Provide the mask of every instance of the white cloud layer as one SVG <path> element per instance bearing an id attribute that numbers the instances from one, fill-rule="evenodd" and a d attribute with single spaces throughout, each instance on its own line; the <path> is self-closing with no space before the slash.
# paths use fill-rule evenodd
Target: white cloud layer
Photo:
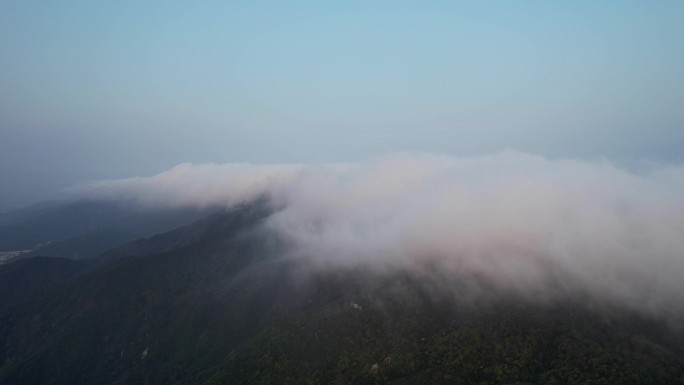
<path id="1" fill-rule="evenodd" d="M 442 276 L 474 276 L 508 292 L 547 298 L 559 293 L 588 295 L 594 299 L 615 302 L 643 311 L 664 314 L 684 314 L 684 165 L 651 164 L 636 172 L 604 161 L 556 160 L 510 151 L 495 155 L 467 158 L 427 155 L 399 155 L 382 158 L 368 164 L 318 165 L 183 164 L 156 176 L 97 182 L 76 190 L 91 197 L 134 200 L 145 205 L 217 205 L 232 206 L 265 196 L 275 209 L 266 226 L 293 246 L 292 256 L 310 259 L 318 266 L 367 266 L 379 269 L 398 269 L 427 275 L 425 266 L 436 267 Z"/>

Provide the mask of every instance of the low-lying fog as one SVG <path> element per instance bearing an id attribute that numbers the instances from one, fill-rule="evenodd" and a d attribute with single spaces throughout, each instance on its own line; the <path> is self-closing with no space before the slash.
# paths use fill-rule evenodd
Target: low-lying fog
<path id="1" fill-rule="evenodd" d="M 429 276 L 435 270 L 442 276 L 472 275 L 506 291 L 534 298 L 579 294 L 653 314 L 684 315 L 684 165 L 645 163 L 630 169 L 605 160 L 551 159 L 519 152 L 509 151 L 489 156 L 462 158 L 427 154 L 387 156 L 366 164 L 277 165 L 229 164 L 183 164 L 155 176 L 95 182 L 72 189 L 69 193 L 92 198 L 124 199 L 151 206 L 205 206 L 218 204 L 230 207 L 265 197 L 274 210 L 264 225 L 293 246 L 287 254 L 293 258 L 303 258 L 320 268 L 365 267 L 386 271 L 399 269 Z"/>

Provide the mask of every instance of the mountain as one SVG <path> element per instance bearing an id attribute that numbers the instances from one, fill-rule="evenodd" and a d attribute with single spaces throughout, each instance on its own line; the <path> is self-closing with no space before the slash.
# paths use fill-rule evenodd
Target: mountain
<path id="1" fill-rule="evenodd" d="M 137 239 L 168 231 L 190 223 L 216 210 L 216 208 L 199 209 L 181 208 L 147 208 L 127 202 L 92 200 L 80 200 L 65 202 L 49 202 L 6 213 L 0 214 L 0 262 L 20 256 L 24 258 L 32 256 L 52 256 L 73 259 L 88 259 L 110 249 L 127 243 Z"/>
<path id="2" fill-rule="evenodd" d="M 178 229 L 123 245 L 91 259 L 78 261 L 59 258 L 29 258 L 0 266 L 0 380 L 0 384 L 379 384 L 673 384 L 684 383 L 684 340 L 680 332 L 662 321 L 616 307 L 598 309 L 581 300 L 563 299 L 543 303 L 504 295 L 476 296 L 435 287 L 409 271 L 384 272 L 360 268 L 322 268 L 288 256 L 286 245 L 262 226 L 271 209 L 261 202 L 212 214 Z"/>

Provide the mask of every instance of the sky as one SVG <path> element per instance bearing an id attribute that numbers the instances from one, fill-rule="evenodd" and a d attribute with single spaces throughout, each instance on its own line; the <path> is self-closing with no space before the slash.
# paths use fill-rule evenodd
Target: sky
<path id="1" fill-rule="evenodd" d="M 182 163 L 252 163 L 259 164 L 364 162 L 391 153 L 422 153 L 455 156 L 480 156 L 511 149 L 551 158 L 606 159 L 629 162 L 634 159 L 681 163 L 684 141 L 684 1 L 543 2 L 539 1 L 417 2 L 389 1 L 274 2 L 260 1 L 119 1 L 115 2 L 0 0 L 0 211 L 48 199 L 62 189 L 91 180 L 154 175 Z"/>

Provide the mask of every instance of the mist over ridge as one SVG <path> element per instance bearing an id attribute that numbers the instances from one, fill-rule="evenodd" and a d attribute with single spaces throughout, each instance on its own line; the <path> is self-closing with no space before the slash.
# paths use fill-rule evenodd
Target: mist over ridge
<path id="1" fill-rule="evenodd" d="M 128 200 L 145 206 L 164 207 L 221 205 L 229 208 L 263 198 L 274 209 L 263 226 L 288 244 L 287 257 L 301 259 L 314 268 L 367 268 L 382 272 L 403 271 L 422 276 L 438 285 L 447 285 L 451 277 L 474 277 L 500 290 L 533 299 L 546 300 L 568 295 L 582 295 L 598 301 L 622 305 L 643 312 L 667 317 L 683 315 L 684 255 L 684 164 L 648 164 L 636 171 L 604 160 L 552 159 L 508 150 L 494 155 L 462 158 L 428 154 L 401 154 L 385 156 L 369 163 L 341 164 L 282 164 L 264 165 L 242 164 L 183 164 L 154 176 L 102 181 L 80 186 L 67 192 L 80 197 Z"/>

